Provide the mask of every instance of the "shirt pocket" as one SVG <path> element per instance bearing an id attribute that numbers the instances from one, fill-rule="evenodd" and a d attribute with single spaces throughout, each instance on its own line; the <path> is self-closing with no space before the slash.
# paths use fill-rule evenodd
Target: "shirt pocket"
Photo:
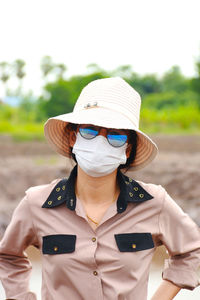
<path id="1" fill-rule="evenodd" d="M 75 251 L 76 237 L 76 235 L 62 234 L 55 234 L 57 235 L 53 235 L 43 236 L 43 241 L 42 250 L 43 254 L 48 254 L 53 255 L 58 254 L 71 253 Z"/>
<path id="2" fill-rule="evenodd" d="M 135 252 L 149 249 L 154 248 L 154 244 L 151 233 L 124 233 L 122 234 L 115 234 L 115 238 L 118 248 L 120 251 L 121 252 Z"/>

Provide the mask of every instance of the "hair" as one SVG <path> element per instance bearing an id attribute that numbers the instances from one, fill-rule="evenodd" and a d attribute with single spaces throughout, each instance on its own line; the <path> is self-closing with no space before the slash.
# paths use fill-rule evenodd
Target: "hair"
<path id="1" fill-rule="evenodd" d="M 131 144 L 132 147 L 131 148 L 130 156 L 128 157 L 126 162 L 125 164 L 121 164 L 118 168 L 118 169 L 122 170 L 120 169 L 125 169 L 125 173 L 126 172 L 130 169 L 131 165 L 134 161 L 136 156 L 137 148 L 137 135 L 136 131 L 132 130 L 129 130 L 129 138 L 128 143 Z"/>
<path id="2" fill-rule="evenodd" d="M 136 131 L 133 130 L 129 130 L 129 132 L 128 143 L 132 145 L 130 155 L 127 159 L 126 163 L 125 164 L 121 164 L 118 168 L 119 170 L 124 169 L 126 173 L 131 167 L 131 165 L 134 161 L 136 156 L 137 146 L 137 135 Z M 65 131 L 68 139 L 69 136 L 69 131 L 76 131 L 77 129 L 78 124 L 72 123 L 68 123 L 65 128 Z M 70 147 L 70 151 L 71 157 L 77 164 L 77 161 L 74 153 L 72 153 L 72 147 Z"/>

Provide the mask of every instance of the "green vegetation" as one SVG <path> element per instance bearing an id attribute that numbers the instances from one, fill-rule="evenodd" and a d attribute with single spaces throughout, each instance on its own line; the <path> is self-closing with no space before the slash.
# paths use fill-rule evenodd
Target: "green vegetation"
<path id="1" fill-rule="evenodd" d="M 113 76 L 121 76 L 141 94 L 142 100 L 140 129 L 149 134 L 153 133 L 200 134 L 200 63 L 196 61 L 197 76 L 193 78 L 187 78 L 183 76 L 179 67 L 175 66 L 170 69 L 160 79 L 154 74 L 150 74 L 141 76 L 133 71 L 131 65 L 121 66 L 112 71 L 106 71 L 94 64 L 89 65 L 86 74 L 74 76 L 66 79 L 65 74 L 67 67 L 62 64 L 55 64 L 50 57 L 43 57 L 41 64 L 41 69 L 44 80 L 44 85 L 42 95 L 37 99 L 30 93 L 26 95 L 22 94 L 22 80 L 26 74 L 23 69 L 26 64 L 21 60 L 16 60 L 13 65 L 15 75 L 19 81 L 19 86 L 17 91 L 13 91 L 7 90 L 7 94 L 17 96 L 21 99 L 18 107 L 12 107 L 0 102 L 0 134 L 7 134 L 11 135 L 17 140 L 30 140 L 34 139 L 43 140 L 44 138 L 43 127 L 46 120 L 50 117 L 61 114 L 71 112 L 76 101 L 83 87 L 93 80 Z M 6 86 L 11 76 L 8 63 L 4 62 L 0 64 L 0 79 Z"/>

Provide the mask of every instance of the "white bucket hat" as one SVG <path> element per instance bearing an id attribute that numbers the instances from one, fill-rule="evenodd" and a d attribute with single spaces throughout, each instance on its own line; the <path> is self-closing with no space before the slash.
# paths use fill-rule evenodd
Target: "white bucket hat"
<path id="1" fill-rule="evenodd" d="M 84 87 L 74 107 L 73 112 L 49 118 L 44 125 L 44 133 L 47 140 L 54 150 L 64 156 L 71 157 L 71 153 L 68 138 L 66 132 L 66 126 L 68 123 L 83 124 L 91 124 L 102 127 L 120 129 L 134 130 L 137 134 L 137 148 L 135 160 L 133 162 L 130 166 L 132 170 L 137 170 L 145 166 L 154 159 L 157 153 L 157 146 L 149 137 L 139 130 L 139 120 L 141 101 L 139 93 L 132 88 L 126 81 L 119 77 L 112 77 L 109 78 L 94 80 Z"/>

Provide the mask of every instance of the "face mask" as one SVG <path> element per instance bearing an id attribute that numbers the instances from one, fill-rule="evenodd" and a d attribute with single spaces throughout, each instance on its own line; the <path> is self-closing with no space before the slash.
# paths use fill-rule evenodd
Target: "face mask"
<path id="1" fill-rule="evenodd" d="M 114 147 L 109 144 L 106 138 L 100 135 L 90 140 L 85 139 L 78 133 L 72 152 L 75 154 L 78 164 L 84 172 L 93 177 L 99 177 L 104 176 L 112 172 L 117 169 L 120 164 L 125 164 L 127 159 L 126 154 L 127 143 L 121 147 Z"/>

